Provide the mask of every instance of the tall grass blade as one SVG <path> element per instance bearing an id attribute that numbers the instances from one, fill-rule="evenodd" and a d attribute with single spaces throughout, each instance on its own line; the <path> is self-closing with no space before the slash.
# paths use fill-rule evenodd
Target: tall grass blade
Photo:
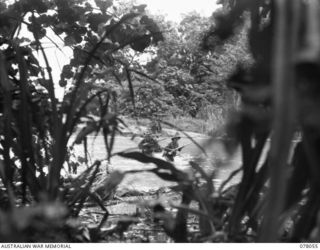
<path id="1" fill-rule="evenodd" d="M 294 100 L 294 83 L 293 60 L 296 49 L 294 42 L 297 38 L 299 17 L 296 15 L 299 11 L 299 1 L 281 0 L 275 0 L 274 3 L 277 14 L 274 25 L 273 58 L 272 78 L 273 92 L 273 103 L 274 117 L 273 126 L 274 130 L 271 143 L 270 156 L 270 191 L 266 207 L 262 229 L 259 239 L 262 242 L 276 242 L 278 239 L 279 218 L 284 206 L 284 199 L 286 192 L 287 168 L 287 164 L 291 142 L 294 130 L 294 113 L 295 109 Z"/>
<path id="2" fill-rule="evenodd" d="M 0 80 L 1 88 L 3 92 L 4 99 L 3 103 L 3 107 L 4 113 L 3 111 L 4 127 L 4 143 L 3 147 L 4 167 L 4 171 L 3 182 L 7 189 L 12 182 L 13 176 L 13 167 L 11 163 L 10 154 L 10 150 L 12 143 L 12 135 L 11 131 L 12 113 L 11 109 L 12 105 L 11 92 L 12 86 L 10 85 L 5 64 L 5 57 L 0 50 Z"/>
<path id="3" fill-rule="evenodd" d="M 84 203 L 89 196 L 90 190 L 91 186 L 92 188 L 93 183 L 96 178 L 99 171 L 99 166 L 100 168 L 101 162 L 99 161 L 97 161 L 92 165 L 96 167 L 95 168 L 93 173 L 92 176 L 90 176 L 88 181 L 86 185 L 84 187 L 73 200 L 73 201 L 70 205 L 72 206 L 73 204 L 76 205 L 74 210 L 73 213 L 74 216 L 78 216 L 80 212 L 83 207 Z"/>
<path id="4" fill-rule="evenodd" d="M 37 200 L 38 194 L 41 189 L 38 182 L 36 178 L 36 172 L 34 156 L 32 138 L 31 118 L 30 116 L 32 112 L 29 105 L 28 100 L 30 94 L 28 90 L 28 75 L 27 70 L 26 63 L 22 55 L 21 49 L 17 45 L 13 45 L 17 55 L 18 66 L 20 75 L 20 94 L 21 104 L 19 112 L 19 128 L 20 132 L 21 152 L 22 173 L 23 185 L 23 200 L 26 201 L 26 189 L 28 185 L 31 192 Z"/>
<path id="5" fill-rule="evenodd" d="M 130 93 L 131 98 L 133 107 L 134 109 L 134 113 L 135 111 L 135 104 L 134 91 L 131 75 L 130 71 L 127 67 L 125 70 L 126 70 L 126 74 L 128 82 Z"/>

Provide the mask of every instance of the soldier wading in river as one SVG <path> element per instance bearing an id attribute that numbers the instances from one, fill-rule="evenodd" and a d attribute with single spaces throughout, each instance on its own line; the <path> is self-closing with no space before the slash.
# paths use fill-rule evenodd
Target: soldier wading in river
<path id="1" fill-rule="evenodd" d="M 177 152 L 177 151 L 181 151 L 182 147 L 179 147 L 178 140 L 181 138 L 178 132 L 170 139 L 172 140 L 164 149 L 164 151 L 163 156 L 169 161 L 174 161 L 174 157 L 176 156 Z"/>
<path id="2" fill-rule="evenodd" d="M 142 152 L 143 153 L 147 155 L 152 156 L 152 153 L 155 152 L 161 152 L 161 148 L 158 143 L 156 139 L 154 139 L 152 135 L 149 131 L 145 133 L 144 138 L 139 144 L 138 146 L 139 148 Z"/>

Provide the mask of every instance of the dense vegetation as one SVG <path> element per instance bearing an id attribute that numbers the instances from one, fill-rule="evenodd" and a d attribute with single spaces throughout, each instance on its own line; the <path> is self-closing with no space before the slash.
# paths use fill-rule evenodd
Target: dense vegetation
<path id="1" fill-rule="evenodd" d="M 134 51 L 130 48 L 125 48 L 116 55 L 118 60 L 125 62 L 132 72 L 131 77 L 136 103 L 135 108 L 131 104 L 130 90 L 116 87 L 109 68 L 101 67 L 93 72 L 95 77 L 90 76 L 86 81 L 90 81 L 94 85 L 105 85 L 106 82 L 115 88 L 120 99 L 119 113 L 130 116 L 135 115 L 143 118 L 158 115 L 194 117 L 208 119 L 217 115 L 219 119 L 225 119 L 226 115 L 218 115 L 237 105 L 237 95 L 231 90 L 226 87 L 225 82 L 240 61 L 244 64 L 250 64 L 252 60 L 247 49 L 246 28 L 244 27 L 233 37 L 221 45 L 217 51 L 205 51 L 201 48 L 202 38 L 210 27 L 213 20 L 201 16 L 194 11 L 185 15 L 180 23 L 167 22 L 164 16 L 152 16 L 162 32 L 163 39 L 155 46 L 151 46 L 142 51 L 138 50 Z M 119 66 L 120 72 L 117 72 L 117 81 L 126 79 L 126 72 L 122 72 Z M 70 66 L 65 66 L 67 72 Z"/>
<path id="2" fill-rule="evenodd" d="M 154 168 L 148 170 L 162 179 L 177 182 L 174 191 L 181 205 L 172 205 L 177 211 L 169 210 L 166 203 L 156 199 L 148 205 L 148 220 L 154 225 L 160 224 L 165 233 L 175 242 L 286 242 L 319 241 L 319 155 L 318 148 L 320 139 L 318 106 L 319 99 L 319 57 L 320 53 L 319 4 L 317 0 L 261 0 L 223 0 L 221 9 L 209 18 L 204 18 L 195 13 L 190 13 L 177 25 L 166 21 L 160 16 L 151 16 L 146 13 L 146 5 L 125 4 L 117 2 L 97 0 L 90 2 L 82 0 L 20 0 L 12 4 L 0 2 L 0 153 L 0 175 L 1 179 L 0 200 L 0 241 L 65 241 L 69 242 L 108 241 L 113 233 L 123 239 L 124 232 L 137 221 L 137 217 L 123 218 L 113 229 L 101 230 L 109 218 L 107 203 L 113 198 L 115 189 L 127 173 L 116 172 L 106 175 L 106 169 L 101 173 L 102 160 L 97 160 L 76 178 L 62 176 L 62 170 L 71 158 L 70 138 L 76 132 L 76 143 L 83 143 L 85 150 L 83 162 L 88 165 L 86 136 L 100 133 L 104 138 L 107 161 L 112 157 L 115 137 L 126 124 L 120 119 L 120 115 L 130 115 L 136 118 L 169 113 L 208 119 L 210 112 L 234 110 L 226 128 L 228 138 L 222 142 L 230 158 L 240 146 L 243 164 L 217 190 L 213 184 L 216 171 L 206 172 L 196 161 L 190 161 L 192 172 L 184 172 L 171 163 L 136 152 L 121 152 L 118 156 L 137 160 L 143 163 L 154 163 Z M 62 70 L 59 84 L 66 91 L 62 101 L 57 99 L 50 63 L 42 42 L 46 37 L 60 50 L 54 39 L 59 39 L 73 49 L 73 58 Z M 95 227 L 86 227 L 77 220 L 89 200 L 104 211 Z M 228 183 L 238 171 L 242 173 L 240 183 L 230 187 Z M 197 230 L 189 230 L 190 218 L 196 225 Z M 26 27 L 33 38 L 24 37 L 23 31 Z M 297 131 L 302 137 L 293 145 Z M 212 138 L 207 145 L 221 143 Z M 80 132 L 76 128 L 81 123 L 85 124 Z M 39 54 L 44 59 L 44 66 L 39 62 Z M 205 149 L 198 145 L 205 155 Z"/>
<path id="3" fill-rule="evenodd" d="M 2 241 L 41 241 L 54 240 L 63 241 L 76 240 L 68 230 L 73 227 L 66 225 L 66 218 L 77 217 L 85 201 L 92 193 L 91 186 L 97 175 L 101 162 L 97 161 L 76 180 L 72 181 L 61 178 L 61 172 L 65 162 L 69 157 L 68 146 L 69 140 L 81 118 L 87 116 L 87 107 L 94 99 L 99 101 L 99 120 L 91 122 L 77 137 L 77 141 L 81 141 L 89 133 L 101 130 L 104 136 L 108 158 L 110 157 L 116 131 L 120 122 L 117 112 L 117 99 L 116 92 L 108 86 L 98 87 L 85 81 L 97 65 L 108 67 L 116 79 L 119 72 L 124 72 L 128 78 L 132 98 L 133 94 L 129 65 L 117 58 L 117 53 L 127 46 L 140 51 L 163 39 L 160 30 L 153 20 L 144 14 L 145 5 L 133 6 L 128 12 L 117 15 L 118 8 L 110 1 L 96 1 L 94 6 L 84 1 L 28 1 L 24 0 L 9 4 L 1 1 L 0 28 L 0 39 L 1 51 L 0 55 L 1 85 L 1 135 L 1 178 L 3 186 L 1 193 L 1 213 L 2 223 L 0 235 Z M 57 100 L 50 65 L 50 61 L 41 42 L 42 38 L 52 39 L 47 32 L 64 41 L 65 45 L 72 47 L 74 55 L 70 63 L 65 66 L 61 74 L 60 85 L 65 87 L 66 94 L 61 102 Z M 25 26 L 33 36 L 32 41 L 19 33 Z M 39 52 L 45 61 L 44 67 L 39 64 L 34 52 Z M 101 199 L 91 196 L 101 204 Z M 55 233 L 65 228 L 61 235 Z M 20 218 L 25 218 L 24 222 L 20 223 Z M 32 208 L 27 204 L 33 204 Z"/>

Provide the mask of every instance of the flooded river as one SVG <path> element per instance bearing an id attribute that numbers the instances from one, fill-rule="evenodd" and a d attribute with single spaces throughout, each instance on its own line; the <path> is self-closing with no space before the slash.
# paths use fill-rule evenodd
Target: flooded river
<path id="1" fill-rule="evenodd" d="M 237 153 L 231 158 L 224 155 L 218 142 L 206 148 L 208 158 L 204 154 L 194 143 L 191 143 L 190 139 L 183 137 L 179 142 L 180 146 L 186 145 L 175 159 L 174 163 L 177 168 L 188 171 L 190 168 L 189 161 L 194 160 L 198 162 L 205 171 L 209 172 L 216 171 L 216 175 L 214 181 L 215 185 L 217 186 L 228 177 L 231 172 L 240 167 L 241 163 L 240 152 Z M 121 188 L 143 191 L 156 190 L 162 187 L 175 185 L 175 183 L 164 181 L 152 173 L 144 173 L 130 174 L 128 173 L 120 185 Z M 154 166 L 151 164 L 143 164 L 137 161 L 123 158 L 119 156 L 113 156 L 109 167 L 106 163 L 102 165 L 102 169 L 108 167 L 110 171 L 118 170 L 122 171 L 129 170 L 146 169 Z M 88 139 L 88 145 L 91 163 L 92 162 L 97 159 L 105 159 L 107 155 L 102 135 L 95 138 L 93 136 Z M 134 149 L 138 150 L 137 145 L 142 138 L 137 138 L 132 141 L 130 137 L 116 136 L 113 153 L 130 149 Z M 203 145 L 209 139 L 198 136 L 193 138 L 198 144 Z M 166 146 L 170 141 L 170 137 L 158 139 L 161 146 Z M 75 148 L 77 155 L 83 155 L 83 145 L 76 145 Z M 241 177 L 239 173 L 233 180 L 232 183 L 238 182 Z M 83 171 L 85 167 L 81 165 L 79 172 Z M 218 164 L 219 162 L 224 164 Z"/>

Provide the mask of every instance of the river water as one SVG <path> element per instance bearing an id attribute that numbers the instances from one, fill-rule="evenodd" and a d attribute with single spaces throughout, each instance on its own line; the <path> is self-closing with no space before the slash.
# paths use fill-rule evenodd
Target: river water
<path id="1" fill-rule="evenodd" d="M 182 137 L 179 141 L 180 146 L 186 145 L 175 159 L 174 165 L 178 168 L 186 171 L 190 171 L 189 161 L 194 160 L 208 173 L 215 171 L 214 183 L 217 188 L 231 173 L 231 172 L 240 167 L 241 163 L 241 159 L 239 150 L 232 156 L 227 156 L 224 152 L 221 145 L 221 141 L 215 141 L 206 146 L 206 150 L 207 156 L 193 143 L 187 137 Z M 154 190 L 164 187 L 175 185 L 176 183 L 164 181 L 154 174 L 143 172 L 141 173 L 131 174 L 127 174 L 119 187 L 131 190 L 147 191 Z M 153 164 L 144 164 L 134 160 L 126 159 L 116 155 L 112 157 L 109 165 L 104 161 L 102 168 L 109 168 L 109 171 L 119 170 L 119 171 L 144 169 L 154 167 Z M 88 145 L 91 163 L 92 162 L 97 159 L 105 159 L 107 155 L 104 143 L 102 136 L 92 137 L 94 136 L 88 138 Z M 129 137 L 121 136 L 116 136 L 113 153 L 124 151 L 130 149 L 137 149 L 138 144 L 141 139 L 140 137 L 133 140 Z M 209 138 L 199 136 L 192 138 L 200 145 L 208 144 Z M 161 146 L 166 146 L 170 141 L 170 137 L 158 139 Z M 75 150 L 77 155 L 83 155 L 83 145 L 76 145 Z M 232 184 L 237 183 L 240 179 L 242 174 L 238 174 L 230 183 Z M 78 172 L 82 172 L 86 167 L 81 165 Z"/>

